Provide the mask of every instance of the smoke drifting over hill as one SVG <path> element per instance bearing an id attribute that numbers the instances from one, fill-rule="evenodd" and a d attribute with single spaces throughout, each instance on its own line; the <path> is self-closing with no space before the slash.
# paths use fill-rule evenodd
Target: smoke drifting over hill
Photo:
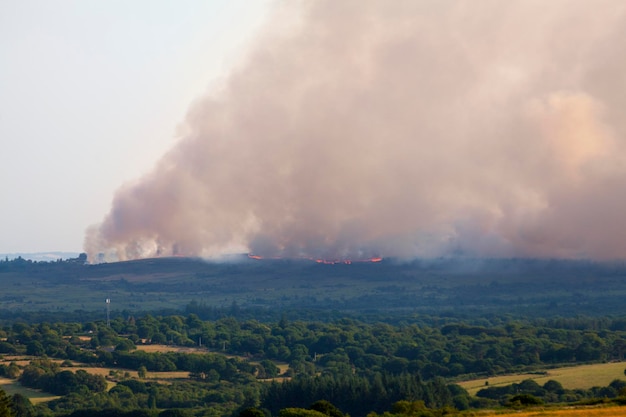
<path id="1" fill-rule="evenodd" d="M 525 256 L 619 258 L 626 257 L 626 192 L 626 117 L 622 114 L 626 106 L 626 3 L 620 0 L 515 0 L 349 1 L 320 0 L 282 3 L 267 27 L 220 88 L 191 105 L 179 143 L 164 156 L 149 175 L 120 188 L 104 221 L 88 230 L 85 247 L 92 260 L 97 253 L 115 254 L 119 259 L 176 254 L 205 256 L 236 250 L 248 250 L 256 255 L 337 259 L 376 256 L 431 256 L 454 253 L 476 256 Z"/>

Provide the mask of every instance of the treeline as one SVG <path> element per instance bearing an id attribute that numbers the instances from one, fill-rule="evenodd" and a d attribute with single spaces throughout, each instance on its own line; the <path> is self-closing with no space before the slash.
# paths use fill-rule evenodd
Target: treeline
<path id="1" fill-rule="evenodd" d="M 603 399 L 621 399 L 622 403 L 626 398 L 626 381 L 616 379 L 604 388 L 599 386 L 588 389 L 566 389 L 558 381 L 550 380 L 542 385 L 531 379 L 527 379 L 519 383 L 515 383 L 503 386 L 491 387 L 487 387 L 477 392 L 476 396 L 481 399 L 486 399 L 494 402 L 483 402 L 483 406 L 493 406 L 500 405 L 507 406 L 554 403 L 590 402 L 584 400 Z"/>
<path id="2" fill-rule="evenodd" d="M 622 317 L 602 322 L 595 318 L 542 321 L 528 321 L 514 320 L 482 325 L 445 321 L 441 324 L 409 323 L 394 325 L 383 323 L 366 323 L 350 319 L 343 319 L 330 322 L 313 322 L 282 320 L 272 323 L 263 323 L 256 320 L 240 320 L 230 317 L 212 321 L 204 321 L 194 314 L 157 317 L 151 316 L 120 318 L 111 321 L 110 328 L 101 322 L 40 324 L 15 323 L 0 330 L 0 353 L 24 353 L 37 356 L 41 355 L 90 363 L 119 364 L 132 370 L 143 365 L 149 370 L 171 371 L 176 370 L 204 373 L 212 369 L 226 376 L 231 367 L 239 372 L 255 373 L 244 365 L 225 362 L 223 358 L 212 358 L 183 354 L 151 354 L 133 351 L 139 344 L 171 344 L 179 346 L 201 346 L 212 351 L 289 364 L 287 376 L 312 375 L 321 372 L 336 375 L 377 372 L 399 375 L 406 373 L 418 375 L 424 380 L 440 377 L 457 377 L 465 375 L 494 375 L 499 373 L 535 369 L 543 366 L 571 363 L 623 360 L 626 353 L 626 333 Z M 114 352 L 97 348 L 111 346 Z"/>
<path id="3" fill-rule="evenodd" d="M 78 257 L 74 258 L 50 260 L 51 261 L 36 261 L 29 259 L 25 259 L 20 256 L 12 259 L 5 257 L 4 259 L 0 258 L 0 273 L 12 271 L 20 271 L 28 269 L 30 271 L 40 271 L 49 268 L 53 268 L 57 269 L 77 265 L 84 265 L 87 261 L 87 256 L 85 253 L 81 253 Z"/>
<path id="4" fill-rule="evenodd" d="M 562 391 L 553 384 L 528 390 L 530 383 L 504 390 L 489 387 L 476 398 L 470 398 L 463 389 L 450 383 L 455 378 L 534 370 L 557 364 L 581 362 L 597 362 L 623 358 L 626 353 L 626 335 L 624 318 L 588 319 L 515 320 L 500 318 L 464 322 L 457 319 L 424 317 L 417 321 L 394 324 L 365 322 L 346 318 L 328 322 L 281 319 L 272 323 L 228 317 L 207 321 L 194 314 L 162 316 L 116 317 L 108 325 L 101 321 L 81 323 L 14 323 L 0 329 L 0 354 L 29 355 L 38 358 L 26 366 L 13 362 L 0 363 L 0 376 L 19 378 L 22 384 L 62 395 L 39 412 L 69 413 L 79 409 L 143 409 L 188 408 L 198 415 L 226 415 L 244 407 L 261 407 L 276 415 L 281 409 L 305 407 L 319 400 L 328 400 L 350 415 L 359 416 L 371 412 L 384 413 L 399 401 L 421 402 L 431 410 L 448 407 L 460 410 L 506 404 L 517 395 L 526 395 L 544 402 L 569 402 L 599 396 L 618 396 L 625 393 L 616 385 L 593 391 Z M 108 392 L 104 391 L 104 378 L 60 366 L 45 356 L 63 361 L 68 367 L 72 361 L 121 369 L 116 375 L 110 375 L 118 384 Z M 166 385 L 145 380 L 146 371 L 187 371 L 191 378 Z M 143 344 L 164 344 L 202 348 L 192 353 L 174 352 L 160 353 L 137 350 Z M 260 382 L 280 375 L 286 380 L 281 383 Z M 140 378 L 132 378 L 126 370 L 137 370 Z M 520 397 L 518 402 L 531 401 L 531 397 Z"/>
<path id="5" fill-rule="evenodd" d="M 455 377 L 468 374 L 489 375 L 516 370 L 529 369 L 549 364 L 622 360 L 626 352 L 626 333 L 623 329 L 623 321 L 619 318 L 599 326 L 598 319 L 589 319 L 585 327 L 584 320 L 561 322 L 511 321 L 482 326 L 463 323 L 429 324 L 404 324 L 366 323 L 349 319 L 343 319 L 328 323 L 281 320 L 273 323 L 225 318 L 214 321 L 203 321 L 193 314 L 186 316 L 171 316 L 160 319 L 150 316 L 143 317 L 132 323 L 117 321 L 111 325 L 119 334 L 129 333 L 132 340 L 150 343 L 172 343 L 185 346 L 202 345 L 214 350 L 290 363 L 290 376 L 297 374 L 312 374 L 318 371 L 340 374 L 370 370 L 398 375 L 404 373 L 418 373 L 425 380 L 437 377 Z"/>
<path id="6" fill-rule="evenodd" d="M 311 403 L 322 400 L 327 400 L 350 415 L 363 416 L 371 412 L 383 412 L 390 409 L 391 405 L 401 400 L 420 401 L 430 408 L 455 407 L 461 410 L 469 408 L 470 399 L 468 393 L 456 385 L 448 384 L 440 377 L 428 382 L 422 382 L 418 376 L 406 374 L 396 375 L 374 373 L 369 376 L 353 375 L 341 376 L 325 375 L 318 377 L 301 377 L 279 383 L 275 382 L 264 388 L 262 396 L 261 407 L 268 409 L 273 415 L 277 415 L 282 408 L 300 407 L 304 404 Z"/>
<path id="7" fill-rule="evenodd" d="M 23 370 L 19 379 L 20 383 L 24 386 L 39 389 L 57 395 L 66 395 L 73 392 L 105 392 L 107 385 L 105 378 L 100 375 L 90 374 L 83 370 L 77 370 L 75 373 L 70 370 L 62 370 L 59 364 L 46 359 L 31 361 Z"/>
<path id="8" fill-rule="evenodd" d="M 49 412 L 59 415 L 70 413 L 79 410 L 102 410 L 106 409 L 125 410 L 146 410 L 185 409 L 187 415 L 204 416 L 226 416 L 230 415 L 243 405 L 250 406 L 257 404 L 259 397 L 259 386 L 250 384 L 246 385 L 223 382 L 200 382 L 177 380 L 166 383 L 161 383 L 154 381 L 145 381 L 129 378 L 119 382 L 107 392 L 93 393 L 70 394 L 49 402 L 47 406 Z"/>
<path id="9" fill-rule="evenodd" d="M 67 417 L 173 417 L 218 416 L 217 410 L 203 410 L 210 413 L 201 413 L 188 408 L 170 408 L 164 409 L 144 408 L 127 409 L 109 406 L 86 408 L 61 414 Z M 393 404 L 389 411 L 385 411 L 383 415 L 387 417 L 447 417 L 459 416 L 458 412 L 450 407 L 430 408 L 422 401 L 410 401 L 402 400 Z M 42 413 L 34 407 L 27 398 L 20 394 L 16 394 L 10 397 L 0 388 L 0 417 L 33 417 L 47 415 Z M 306 408 L 298 407 L 291 407 L 280 409 L 275 415 L 279 417 L 346 417 L 350 416 L 328 401 L 320 400 L 315 402 Z M 270 417 L 270 410 L 256 407 L 241 407 L 234 412 L 229 414 L 229 417 Z M 120 391 L 127 389 L 125 385 L 118 385 L 111 390 Z M 379 414 L 370 412 L 368 416 L 375 417 Z"/>
<path id="10" fill-rule="evenodd" d="M 107 366 L 118 366 L 123 368 L 137 370 L 143 367 L 148 371 L 162 372 L 181 371 L 189 371 L 192 378 L 203 380 L 207 379 L 216 380 L 224 380 L 234 382 L 254 377 L 258 367 L 253 365 L 249 361 L 245 361 L 235 358 L 228 358 L 222 355 L 172 352 L 162 353 L 149 353 L 141 351 L 131 352 L 115 351 L 110 353 L 104 352 L 97 357 Z"/>

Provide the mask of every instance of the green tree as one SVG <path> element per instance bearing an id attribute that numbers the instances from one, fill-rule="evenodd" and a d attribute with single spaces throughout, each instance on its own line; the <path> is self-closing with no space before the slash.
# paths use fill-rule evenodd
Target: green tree
<path id="1" fill-rule="evenodd" d="M 543 389 L 549 392 L 552 392 L 557 394 L 561 394 L 565 391 L 561 383 L 557 381 L 553 380 L 549 380 L 543 385 Z"/>
<path id="2" fill-rule="evenodd" d="M 274 362 L 268 359 L 267 359 L 260 361 L 260 364 L 263 368 L 265 370 L 265 374 L 267 378 L 272 378 L 278 376 L 280 369 L 276 366 Z"/>
<path id="3" fill-rule="evenodd" d="M 393 404 L 392 409 L 392 413 L 397 414 L 410 416 L 411 415 L 418 415 L 422 411 L 426 410 L 426 407 L 424 401 L 409 401 L 403 400 L 397 402 Z"/>
<path id="4" fill-rule="evenodd" d="M 11 400 L 9 396 L 7 396 L 4 390 L 0 389 L 0 417 L 13 417 L 14 415 L 13 410 L 11 406 Z"/>
<path id="5" fill-rule="evenodd" d="M 37 356 L 41 356 L 45 354 L 45 349 L 42 344 L 38 341 L 34 340 L 36 341 L 32 341 L 27 344 L 26 353 L 28 355 Z"/>
<path id="6" fill-rule="evenodd" d="M 35 409 L 33 405 L 29 399 L 25 396 L 21 394 L 17 393 L 12 396 L 11 402 L 11 407 L 13 411 L 15 417 L 32 417 L 36 415 Z"/>
<path id="7" fill-rule="evenodd" d="M 301 408 L 286 408 L 279 411 L 279 417 L 327 417 L 326 415 L 318 411 L 305 409 Z"/>
<path id="8" fill-rule="evenodd" d="M 249 407 L 244 409 L 240 412 L 238 417 L 266 417 L 262 410 L 258 408 L 254 407 Z"/>
<path id="9" fill-rule="evenodd" d="M 157 388 L 153 386 L 149 390 L 148 403 L 148 407 L 154 410 L 157 406 Z"/>
<path id="10" fill-rule="evenodd" d="M 507 405 L 513 407 L 524 406 L 539 405 L 544 404 L 542 400 L 530 394 L 519 394 L 514 396 L 508 401 Z"/>
<path id="11" fill-rule="evenodd" d="M 17 351 L 16 347 L 12 344 L 7 342 L 1 341 L 0 342 L 0 354 L 8 353 L 9 354 L 13 354 L 17 352 Z"/>
<path id="12" fill-rule="evenodd" d="M 136 346 L 131 339 L 121 339 L 114 349 L 117 351 L 128 351 L 135 350 Z"/>
<path id="13" fill-rule="evenodd" d="M 344 415 L 338 408 L 328 401 L 324 400 L 319 400 L 312 404 L 309 409 L 313 410 L 318 411 L 328 416 L 333 417 L 344 417 Z"/>
<path id="14" fill-rule="evenodd" d="M 9 378 L 14 379 L 18 378 L 20 374 L 20 369 L 18 365 L 14 362 L 11 362 L 7 368 L 6 371 L 5 375 Z"/>
<path id="15" fill-rule="evenodd" d="M 178 408 L 176 409 L 168 409 L 161 411 L 158 415 L 158 417 L 189 417 L 193 416 L 192 411 Z"/>

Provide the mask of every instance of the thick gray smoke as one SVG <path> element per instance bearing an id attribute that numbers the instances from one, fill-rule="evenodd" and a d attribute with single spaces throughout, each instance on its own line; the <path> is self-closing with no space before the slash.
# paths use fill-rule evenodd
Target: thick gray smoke
<path id="1" fill-rule="evenodd" d="M 626 258 L 626 52 L 626 3 L 622 0 L 393 0 L 314 0 L 282 3 L 265 30 L 218 90 L 192 104 L 180 142 L 162 158 L 151 174 L 119 189 L 104 222 L 88 231 L 85 249 L 93 260 L 98 253 L 113 254 L 121 259 L 174 254 L 205 256 L 247 250 L 257 255 L 336 259 L 378 256 L 433 256 L 452 253 L 476 256 L 524 256 Z"/>

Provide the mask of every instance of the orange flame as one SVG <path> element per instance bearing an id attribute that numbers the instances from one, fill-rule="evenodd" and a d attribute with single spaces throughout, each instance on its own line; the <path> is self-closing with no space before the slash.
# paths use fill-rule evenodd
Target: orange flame
<path id="1" fill-rule="evenodd" d="M 362 263 L 366 262 L 370 262 L 375 263 L 380 262 L 384 259 L 381 257 L 372 257 L 370 258 L 353 260 L 349 259 L 335 259 L 313 258 L 305 258 L 315 262 L 319 264 L 333 265 L 337 264 L 341 264 L 350 265 L 355 262 Z M 267 259 L 265 257 L 248 253 L 247 255 L 249 259 L 260 260 Z M 281 259 L 279 258 L 268 258 L 271 259 Z"/>
<path id="2" fill-rule="evenodd" d="M 335 259 L 331 260 L 325 259 L 314 259 L 316 263 L 325 264 L 344 264 L 349 265 L 355 262 L 363 263 L 364 262 L 380 262 L 384 259 L 381 257 L 372 257 L 372 258 L 352 260 L 350 259 L 343 259 L 339 260 Z"/>

